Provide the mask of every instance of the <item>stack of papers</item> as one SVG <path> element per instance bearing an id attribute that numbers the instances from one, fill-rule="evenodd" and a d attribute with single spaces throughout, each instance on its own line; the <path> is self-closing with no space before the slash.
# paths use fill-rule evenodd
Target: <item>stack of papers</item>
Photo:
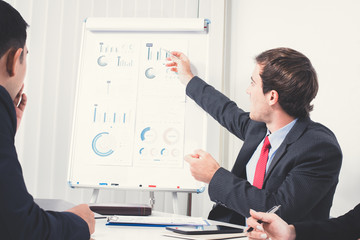
<path id="1" fill-rule="evenodd" d="M 171 232 L 167 232 L 162 235 L 166 236 L 181 239 L 200 240 L 208 240 L 227 239 L 238 239 L 246 237 L 246 233 L 233 233 L 219 234 L 215 234 L 197 235 L 187 235 Z"/>
<path id="2" fill-rule="evenodd" d="M 116 216 L 111 216 L 107 218 L 107 222 L 106 225 L 114 225 L 137 226 L 156 226 L 160 227 L 171 226 L 193 226 L 210 225 L 207 221 L 202 218 L 186 217 L 162 217 L 148 216 L 144 217 L 138 216 L 124 216 L 114 215 Z"/>

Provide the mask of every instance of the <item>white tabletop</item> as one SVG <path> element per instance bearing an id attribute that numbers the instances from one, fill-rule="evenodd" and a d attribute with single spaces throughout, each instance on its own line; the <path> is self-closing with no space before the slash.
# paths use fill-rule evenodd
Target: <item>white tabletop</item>
<path id="1" fill-rule="evenodd" d="M 117 239 L 122 240 L 129 240 L 140 239 L 153 240 L 164 239 L 169 240 L 177 238 L 166 237 L 162 235 L 168 232 L 164 227 L 149 227 L 127 226 L 110 226 L 106 225 L 106 219 L 96 219 L 95 233 L 91 236 L 91 240 L 113 240 Z M 153 216 L 163 216 L 167 217 L 172 216 L 180 216 L 178 215 L 164 213 L 153 211 Z M 220 222 L 212 221 L 208 221 L 212 224 L 215 224 Z M 231 226 L 233 224 L 220 223 L 222 224 Z M 238 239 L 244 240 L 248 238 L 235 238 Z"/>
<path id="2" fill-rule="evenodd" d="M 102 219 L 96 219 L 95 233 L 91 236 L 91 240 L 134 240 L 143 239 L 150 240 L 167 239 L 165 240 L 177 239 L 172 237 L 163 236 L 163 234 L 170 232 L 164 228 L 166 227 L 149 227 L 127 226 L 110 226 L 106 225 L 106 219 Z M 39 206 L 46 210 L 63 211 L 72 207 L 76 205 L 59 199 L 35 199 Z M 177 215 L 168 213 L 153 211 L 151 216 L 160 217 L 160 216 L 167 217 L 178 217 L 185 218 L 186 216 Z M 209 223 L 213 225 L 217 224 L 240 227 L 236 225 L 208 220 Z M 245 240 L 248 238 L 232 238 L 235 239 Z"/>

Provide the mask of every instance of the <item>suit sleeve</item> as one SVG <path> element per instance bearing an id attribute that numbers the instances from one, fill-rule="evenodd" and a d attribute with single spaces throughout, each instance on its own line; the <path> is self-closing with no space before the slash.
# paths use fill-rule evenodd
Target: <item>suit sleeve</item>
<path id="1" fill-rule="evenodd" d="M 319 240 L 324 239 L 328 240 L 349 239 L 360 239 L 360 203 L 352 210 L 344 215 L 337 218 L 321 221 L 310 221 L 298 223 L 294 224 L 296 231 L 296 240 Z"/>
<path id="2" fill-rule="evenodd" d="M 90 236 L 88 225 L 81 217 L 69 212 L 57 212 L 45 211 L 38 206 L 33 200 L 32 196 L 28 192 L 26 188 L 20 164 L 18 160 L 14 144 L 14 127 L 16 130 L 16 120 L 10 118 L 11 115 L 0 105 L 0 115 L 2 123 L 0 125 L 0 187 L 1 191 L 0 198 L 0 219 L 1 239 L 32 239 L 40 240 L 44 239 L 67 240 L 89 240 Z"/>
<path id="3" fill-rule="evenodd" d="M 216 120 L 225 128 L 236 136 L 244 141 L 246 129 L 250 123 L 249 113 L 245 112 L 238 107 L 236 103 L 232 101 L 223 94 L 212 87 L 199 78 L 195 76 L 188 84 L 186 88 L 186 92 L 189 97 L 193 99 L 196 103 Z"/>

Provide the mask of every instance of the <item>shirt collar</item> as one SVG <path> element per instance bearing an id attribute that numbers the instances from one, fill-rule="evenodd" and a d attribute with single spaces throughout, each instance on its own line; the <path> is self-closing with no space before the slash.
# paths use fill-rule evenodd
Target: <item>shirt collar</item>
<path id="1" fill-rule="evenodd" d="M 275 133 L 270 133 L 269 129 L 267 130 L 267 134 L 269 137 L 269 139 L 271 146 L 272 149 L 277 149 L 281 144 L 285 138 L 288 133 L 294 125 L 298 119 L 298 117 L 291 122 L 286 125 L 280 129 L 274 132 Z"/>

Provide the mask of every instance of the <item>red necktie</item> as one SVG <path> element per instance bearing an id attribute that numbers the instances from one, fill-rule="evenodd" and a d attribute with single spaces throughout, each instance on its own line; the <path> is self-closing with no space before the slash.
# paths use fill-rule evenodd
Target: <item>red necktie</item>
<path id="1" fill-rule="evenodd" d="M 256 188 L 262 189 L 264 179 L 268 157 L 269 150 L 271 146 L 269 141 L 268 136 L 266 136 L 264 142 L 263 146 L 261 150 L 260 157 L 257 163 L 253 184 L 253 186 L 258 187 Z"/>

